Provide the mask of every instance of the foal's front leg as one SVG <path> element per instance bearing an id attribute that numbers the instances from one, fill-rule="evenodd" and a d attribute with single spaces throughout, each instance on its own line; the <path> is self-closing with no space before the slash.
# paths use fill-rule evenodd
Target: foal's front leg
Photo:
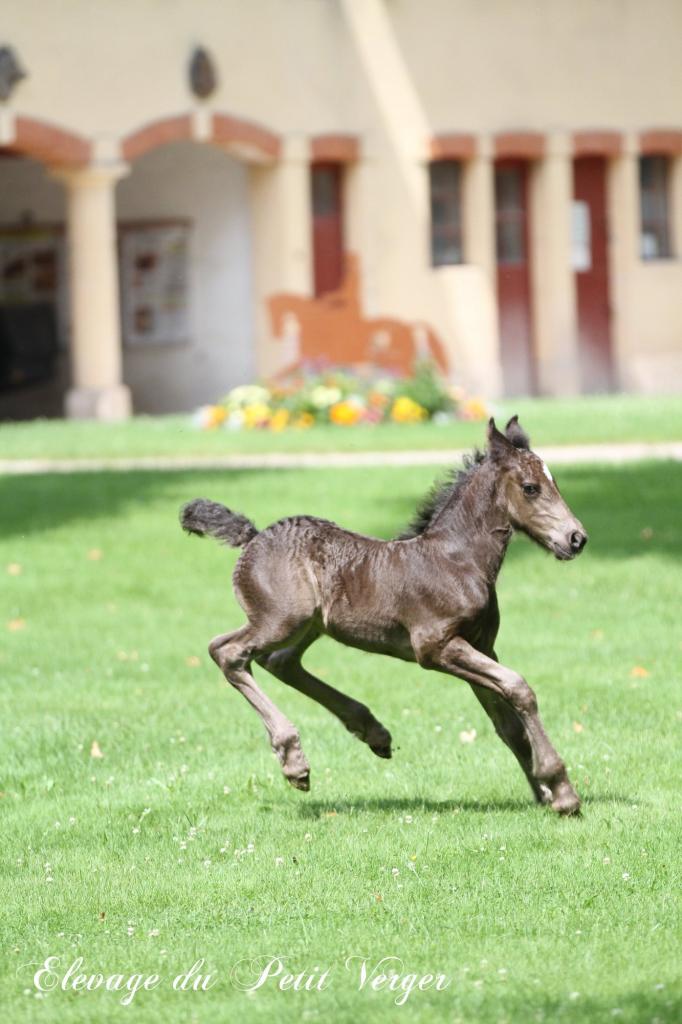
<path id="1" fill-rule="evenodd" d="M 531 776 L 538 786 L 547 786 L 551 792 L 551 807 L 560 814 L 574 814 L 579 812 L 580 801 L 568 778 L 564 763 L 552 745 L 539 718 L 535 694 L 523 677 L 478 651 L 462 638 L 455 638 L 438 651 L 431 651 L 428 657 L 427 666 L 455 675 L 477 686 L 481 686 L 505 699 L 524 725 L 532 753 Z"/>
<path id="2" fill-rule="evenodd" d="M 271 746 L 280 763 L 285 777 L 295 788 L 307 791 L 310 785 L 310 768 L 301 747 L 299 733 L 295 727 L 257 685 L 249 670 L 251 660 L 266 646 L 259 639 L 257 630 L 250 624 L 230 634 L 224 634 L 213 639 L 209 645 L 209 653 L 227 679 L 248 701 L 256 711 L 263 722 L 269 737 Z"/>

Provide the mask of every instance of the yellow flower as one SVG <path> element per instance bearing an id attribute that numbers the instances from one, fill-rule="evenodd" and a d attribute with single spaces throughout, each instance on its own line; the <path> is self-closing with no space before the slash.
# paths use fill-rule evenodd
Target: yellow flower
<path id="1" fill-rule="evenodd" d="M 290 415 L 288 409 L 281 408 L 274 412 L 270 420 L 269 427 L 274 431 L 279 431 L 285 428 L 289 421 Z"/>
<path id="2" fill-rule="evenodd" d="M 338 425 L 347 426 L 354 425 L 360 419 L 361 411 L 356 404 L 346 401 L 341 401 L 333 405 L 329 411 L 330 421 Z"/>
<path id="3" fill-rule="evenodd" d="M 269 406 L 262 402 L 255 402 L 244 407 L 244 423 L 247 428 L 251 428 L 268 425 L 270 419 L 271 413 Z"/>
<path id="4" fill-rule="evenodd" d="M 294 423 L 294 426 L 299 428 L 306 429 L 311 427 L 315 422 L 315 418 L 310 412 L 301 412 Z"/>
<path id="5" fill-rule="evenodd" d="M 400 396 L 394 402 L 391 411 L 391 419 L 395 422 L 403 423 L 412 422 L 418 422 L 428 417 L 427 410 L 410 398 L 406 396 Z"/>

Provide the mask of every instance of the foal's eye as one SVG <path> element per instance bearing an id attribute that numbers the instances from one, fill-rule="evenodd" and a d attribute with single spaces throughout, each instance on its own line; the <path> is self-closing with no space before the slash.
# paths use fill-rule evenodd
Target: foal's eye
<path id="1" fill-rule="evenodd" d="M 523 491 L 526 496 L 534 496 L 540 493 L 540 489 L 539 485 L 532 483 L 523 484 Z"/>

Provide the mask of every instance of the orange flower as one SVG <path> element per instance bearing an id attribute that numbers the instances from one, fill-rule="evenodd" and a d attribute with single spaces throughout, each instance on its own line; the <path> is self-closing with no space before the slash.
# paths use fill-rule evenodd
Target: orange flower
<path id="1" fill-rule="evenodd" d="M 224 407 L 216 405 L 209 408 L 207 412 L 206 422 L 205 426 L 210 429 L 218 426 L 223 423 L 226 417 L 226 411 Z"/>
<path id="2" fill-rule="evenodd" d="M 329 411 L 330 421 L 338 425 L 349 426 L 356 424 L 361 416 L 361 410 L 353 403 L 346 401 L 341 401 L 333 405 Z"/>
<path id="3" fill-rule="evenodd" d="M 305 429 L 310 428 L 315 422 L 315 418 L 310 412 L 301 412 L 294 423 L 294 427 Z"/>

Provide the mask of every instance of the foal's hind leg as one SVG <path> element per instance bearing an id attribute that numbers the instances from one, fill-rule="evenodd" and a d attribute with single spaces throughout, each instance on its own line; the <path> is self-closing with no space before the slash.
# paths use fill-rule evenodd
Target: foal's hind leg
<path id="1" fill-rule="evenodd" d="M 258 657 L 257 662 L 279 679 L 322 705 L 340 720 L 347 730 L 369 746 L 378 757 L 391 758 L 391 735 L 373 715 L 368 707 L 338 691 L 307 671 L 301 664 L 303 653 L 318 636 L 313 634 L 299 643 Z"/>
<path id="2" fill-rule="evenodd" d="M 249 701 L 261 718 L 268 733 L 272 749 L 280 762 L 284 776 L 296 789 L 309 790 L 310 769 L 302 750 L 298 731 L 257 685 L 249 670 L 251 661 L 273 644 L 273 639 L 260 636 L 256 628 L 250 623 L 237 631 L 214 638 L 209 645 L 209 653 L 230 683 Z"/>

